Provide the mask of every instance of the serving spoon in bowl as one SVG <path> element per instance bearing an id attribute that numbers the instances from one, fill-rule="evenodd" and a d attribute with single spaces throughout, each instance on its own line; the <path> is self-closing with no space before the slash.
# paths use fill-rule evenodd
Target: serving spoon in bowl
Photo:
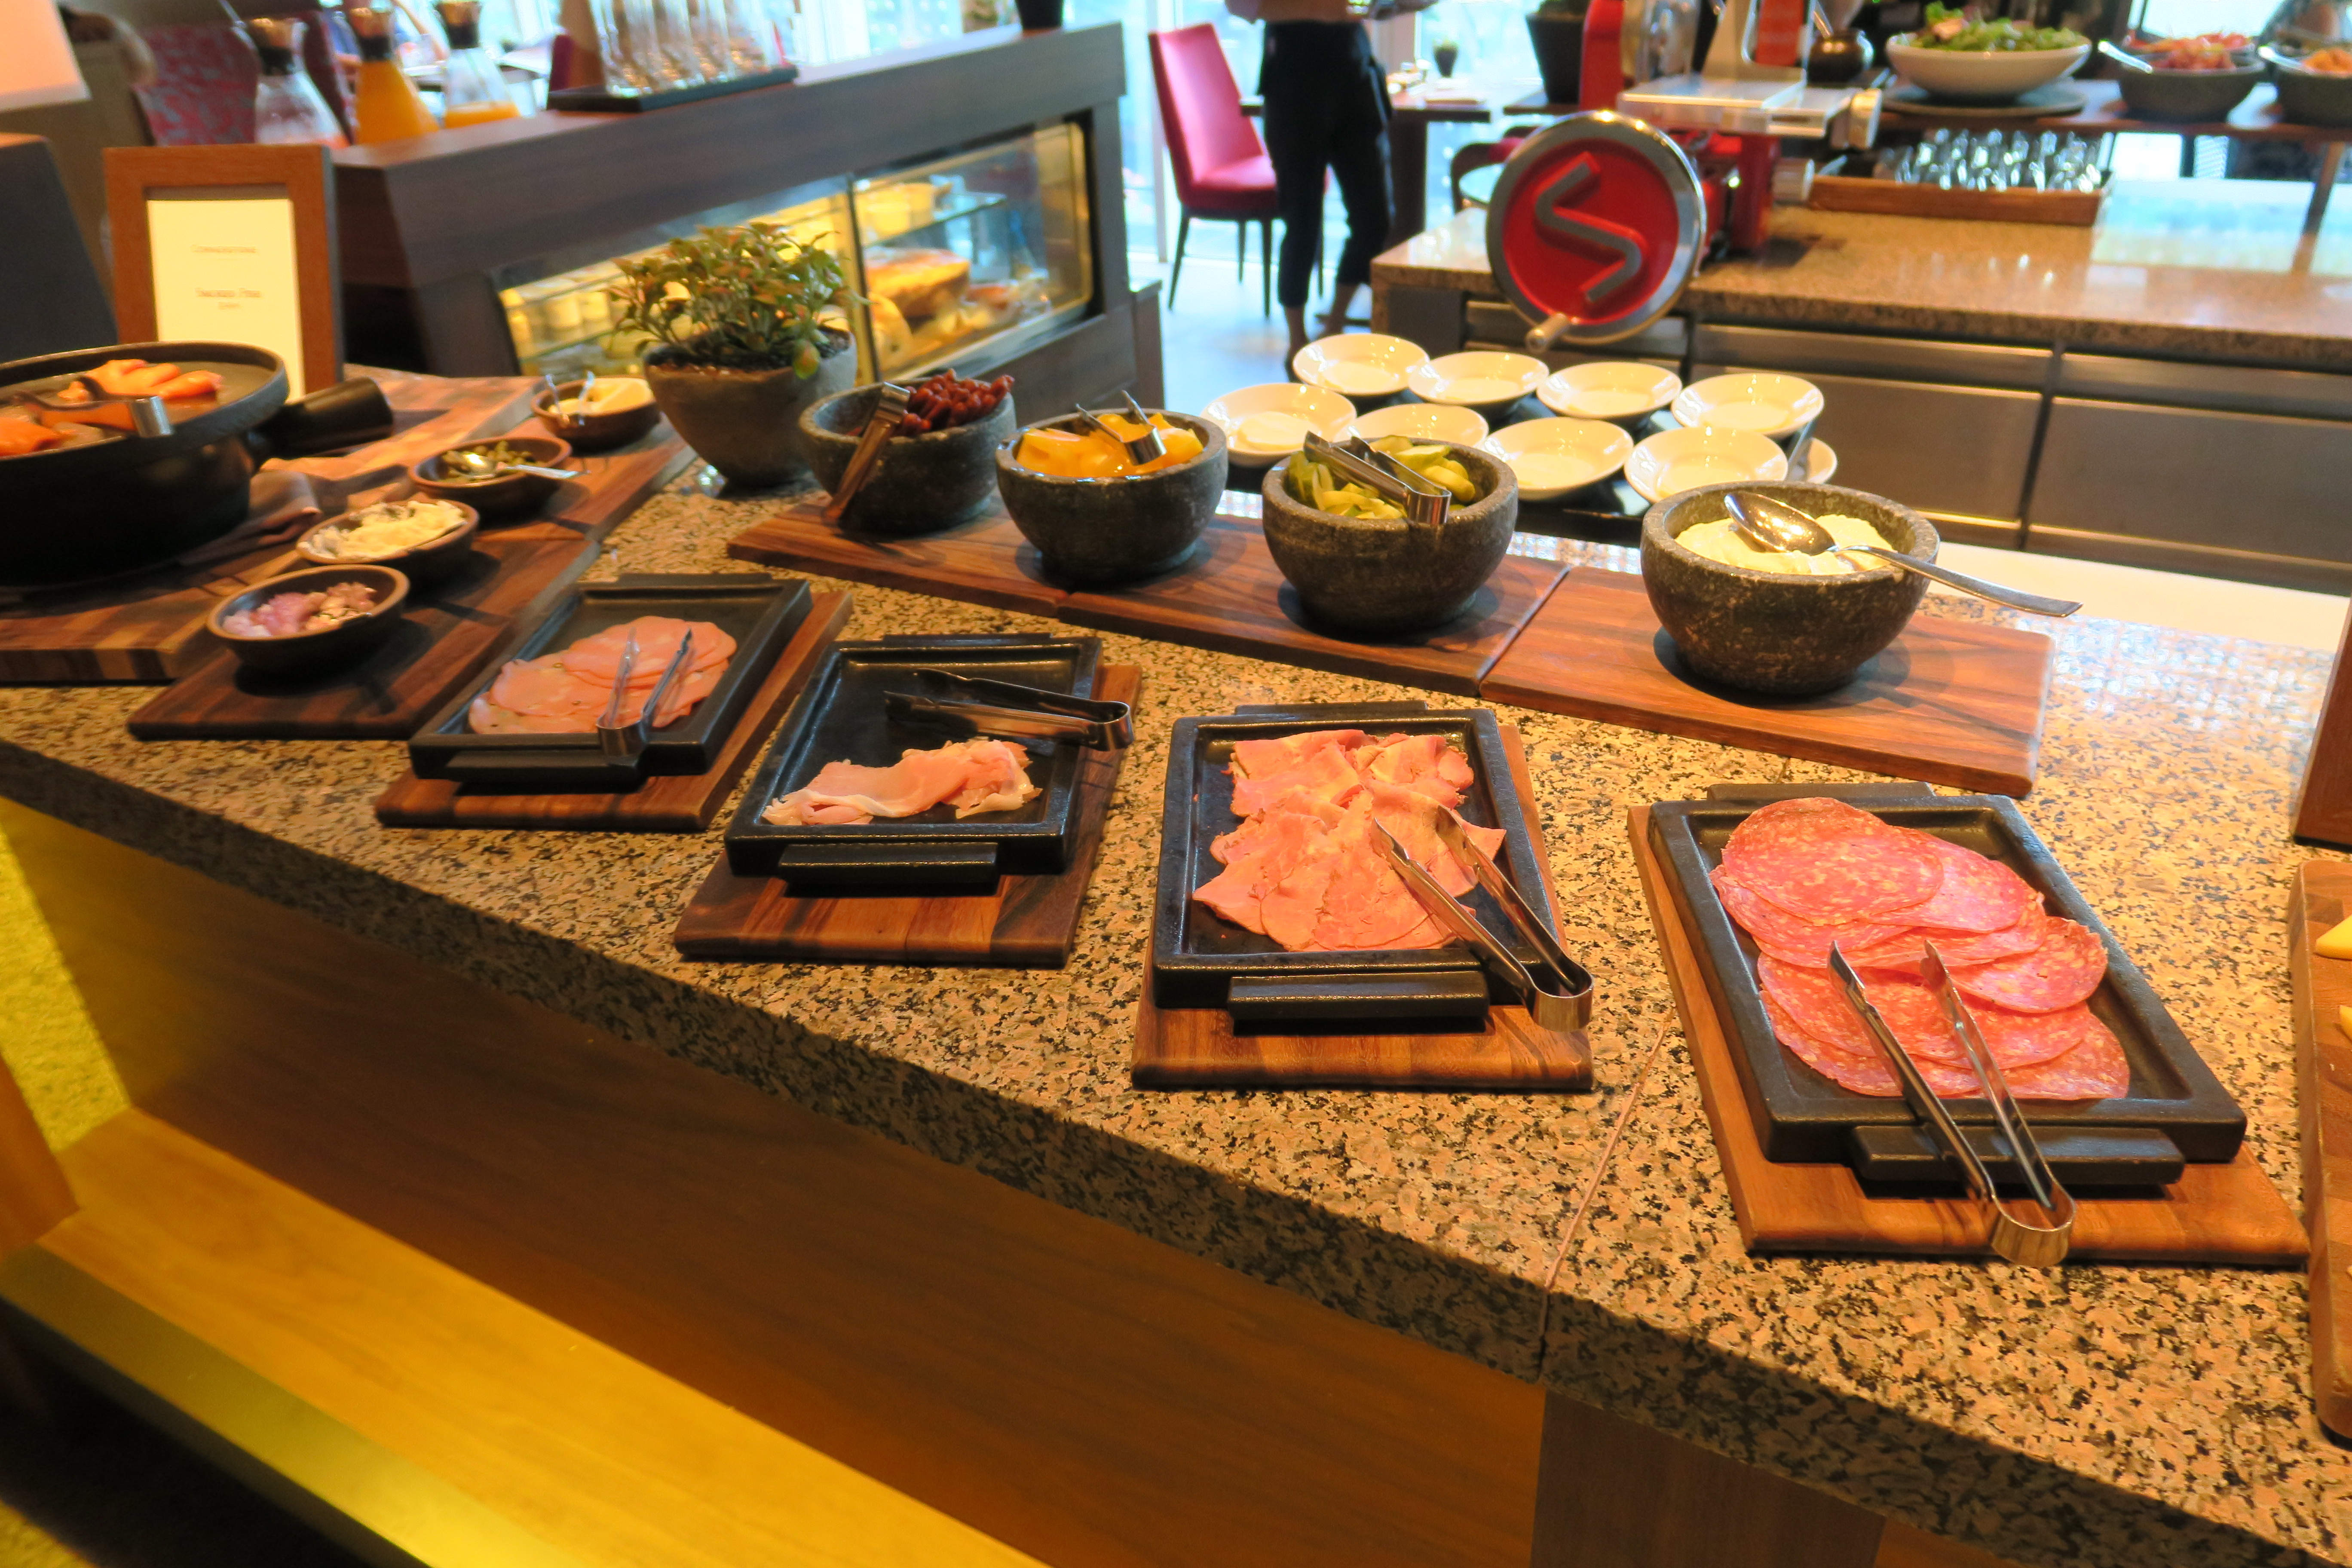
<path id="1" fill-rule="evenodd" d="M 1891 550 L 1873 546 L 1840 544 L 1816 520 L 1793 507 L 1759 493 L 1733 490 L 1725 492 L 1726 507 L 1736 533 L 1758 550 L 1815 556 L 1832 552 L 1864 555 L 1994 603 L 2029 613 L 2057 617 L 2071 616 L 2083 607 L 2080 602 L 2046 597 L 2008 588 Z"/>
<path id="2" fill-rule="evenodd" d="M 478 451 L 464 450 L 443 454 L 440 465 L 445 472 L 454 471 L 455 477 L 468 480 L 485 480 L 517 472 L 560 479 L 572 479 L 582 477 L 572 471 L 524 463 L 500 462 Z"/>

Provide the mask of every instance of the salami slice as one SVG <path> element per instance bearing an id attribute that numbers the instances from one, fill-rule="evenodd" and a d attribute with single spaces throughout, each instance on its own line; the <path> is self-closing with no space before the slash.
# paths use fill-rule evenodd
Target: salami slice
<path id="1" fill-rule="evenodd" d="M 1801 1027 L 1779 1001 L 1767 992 L 1764 1004 L 1780 1042 L 1812 1069 L 1853 1092 L 1877 1098 L 1897 1098 L 1903 1093 L 1895 1069 L 1874 1045 L 1867 1057 L 1845 1051 L 1816 1037 Z M 1976 1093 L 1973 1077 L 1937 1063 L 1915 1059 L 1933 1091 L 1940 1098 L 1958 1098 Z"/>
<path id="2" fill-rule="evenodd" d="M 2117 1098 L 2129 1093 L 2130 1068 L 2118 1041 L 2096 1018 L 2088 1018 L 2088 1030 L 2072 1048 L 2052 1059 L 2006 1075 L 2013 1097 L 2036 1100 L 2079 1100 Z"/>
<path id="3" fill-rule="evenodd" d="M 1756 896 L 1720 866 L 1709 877 L 1727 913 L 1763 949 L 1789 962 L 1813 968 L 1826 968 L 1832 941 L 1843 945 L 1851 954 L 1855 949 L 1897 941 L 1906 934 L 1903 927 L 1869 921 L 1835 924 L 1801 919 Z"/>
<path id="4" fill-rule="evenodd" d="M 1918 830 L 1897 829 L 1908 841 L 1937 858 L 1943 866 L 1943 879 L 1934 895 L 1920 904 L 1889 912 L 1881 918 L 1891 923 L 1904 923 L 1935 931 L 1968 934 L 1998 932 L 2016 925 L 2029 909 L 2039 907 L 2040 898 L 2032 888 L 2006 866 L 1964 847 Z"/>
<path id="5" fill-rule="evenodd" d="M 1967 995 L 2019 1012 L 2054 1012 L 2084 1001 L 2096 990 L 2106 970 L 2105 947 L 2097 935 L 2078 922 L 2053 917 L 2048 920 L 2041 943 L 2032 952 L 1982 964 L 1952 968 L 1952 983 Z"/>
<path id="6" fill-rule="evenodd" d="M 2042 910 L 2037 899 L 2017 923 L 2003 931 L 1979 934 L 1951 934 L 1924 931 L 1913 927 L 1892 937 L 1859 947 L 1846 946 L 1847 958 L 1858 968 L 1876 968 L 1920 976 L 1924 956 L 1924 939 L 1932 939 L 1948 969 L 1984 963 L 2032 951 L 2040 945 L 2050 918 Z"/>
<path id="7" fill-rule="evenodd" d="M 1944 873 L 1941 859 L 1870 814 L 1830 798 L 1809 798 L 1772 803 L 1751 816 L 1736 829 L 1724 848 L 1723 865 L 1741 886 L 1790 915 L 1817 922 L 1838 923 L 1862 921 L 1927 901 L 1938 890 Z"/>
<path id="8" fill-rule="evenodd" d="M 1825 969 L 1791 966 L 1768 955 L 1759 962 L 1759 974 L 1766 991 L 1779 1000 L 1799 1027 L 1828 1045 L 1853 1055 L 1874 1058 L 1880 1055 L 1879 1044 L 1850 1004 L 1838 980 Z M 1890 999 L 1890 992 L 1898 986 L 1924 992 L 1924 987 L 1898 977 L 1865 973 L 1862 975 L 1865 991 L 1900 1037 L 1906 1037 L 1895 1010 L 1902 1005 Z M 1962 1062 L 1957 1041 L 1950 1041 L 1945 1053 L 1955 1066 Z"/>

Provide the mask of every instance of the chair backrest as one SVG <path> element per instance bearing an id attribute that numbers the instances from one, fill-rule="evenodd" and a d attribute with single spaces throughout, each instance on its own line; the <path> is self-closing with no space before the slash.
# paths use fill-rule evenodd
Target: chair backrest
<path id="1" fill-rule="evenodd" d="M 1165 135 L 1171 153 L 1179 199 L 1188 203 L 1196 199 L 1197 180 L 1202 176 L 1263 154 L 1264 149 L 1255 128 L 1242 110 L 1240 93 L 1213 24 L 1203 24 L 1150 34 L 1150 54 Z"/>
<path id="2" fill-rule="evenodd" d="M 225 24 L 160 24 L 140 29 L 156 63 L 156 80 L 135 89 L 156 145 L 202 145 L 252 142 L 255 131 L 255 91 L 259 73 L 255 56 L 244 38 Z"/>

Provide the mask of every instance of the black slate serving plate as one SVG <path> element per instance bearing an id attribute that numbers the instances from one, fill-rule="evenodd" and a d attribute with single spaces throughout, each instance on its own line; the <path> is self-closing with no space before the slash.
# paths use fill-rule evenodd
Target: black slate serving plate
<path id="1" fill-rule="evenodd" d="M 929 750 L 964 738 L 932 725 L 888 717 L 885 694 L 929 690 L 915 671 L 932 668 L 1080 697 L 1093 696 L 1101 655 L 1098 637 L 905 636 L 836 645 L 794 706 L 759 764 L 724 837 L 730 867 L 740 875 L 782 875 L 796 887 L 901 891 L 911 886 L 934 886 L 945 890 L 993 885 L 999 874 L 1050 874 L 1066 868 L 1077 830 L 1077 789 L 1084 747 L 1025 738 L 1030 779 L 1042 792 L 1019 808 L 957 819 L 944 804 L 912 816 L 856 825 L 774 826 L 761 819 L 774 799 L 807 784 L 829 762 L 845 759 L 867 766 L 888 766 L 908 749 Z"/>
<path id="2" fill-rule="evenodd" d="M 813 596 L 805 580 L 780 580 L 762 574 L 625 575 L 611 582 L 583 584 L 553 605 L 547 615 L 409 741 L 410 760 L 416 775 L 473 784 L 551 791 L 612 791 L 646 776 L 698 774 L 709 771 L 751 700 L 810 610 Z M 593 734 L 476 734 L 467 730 L 467 709 L 510 659 L 540 657 L 618 624 L 649 614 L 713 623 L 736 639 L 737 647 L 716 689 L 683 720 L 656 730 L 643 753 L 627 763 L 604 759 Z"/>
<path id="3" fill-rule="evenodd" d="M 1210 853 L 1211 840 L 1238 826 L 1228 765 L 1235 742 L 1326 729 L 1359 728 L 1371 734 L 1443 732 L 1467 757 L 1475 778 L 1459 812 L 1470 824 L 1502 827 L 1507 835 L 1496 862 L 1533 908 L 1550 913 L 1549 891 L 1490 710 L 1432 710 L 1421 702 L 1245 708 L 1232 716 L 1181 719 L 1173 728 L 1167 774 L 1150 982 L 1154 1003 L 1165 1008 L 1225 1007 L 1241 1023 L 1319 1024 L 1425 1018 L 1484 1017 L 1491 983 L 1468 949 L 1455 942 L 1440 948 L 1319 952 L 1287 952 L 1271 939 L 1227 921 L 1190 895 L 1224 868 Z M 1535 956 L 1482 891 L 1470 900 L 1484 923 L 1525 961 Z"/>
<path id="4" fill-rule="evenodd" d="M 1723 786 L 1709 800 L 1660 803 L 1651 808 L 1651 832 L 1674 898 L 1690 921 L 1713 1000 L 1733 1039 L 1741 1083 L 1769 1158 L 1778 1162 L 1851 1163 L 1864 1178 L 1895 1181 L 1958 1178 L 1958 1170 L 1928 1139 L 1905 1101 L 1853 1094 L 1812 1071 L 1778 1043 L 1763 1010 L 1755 968 L 1757 947 L 1724 910 L 1708 879 L 1733 828 L 1770 799 L 1827 795 L 1847 800 L 1892 824 L 1920 829 L 2000 860 L 2042 893 L 2051 912 L 2079 921 L 2098 934 L 2107 949 L 2108 972 L 2088 1005 L 2118 1037 L 2131 1068 L 2128 1094 L 2102 1101 L 2021 1101 L 2060 1179 L 2076 1186 L 2151 1185 L 2177 1178 L 2182 1162 L 2220 1163 L 2233 1159 L 2244 1136 L 2245 1114 L 2204 1063 L 2137 969 L 2008 797 L 1934 795 L 1912 785 Z M 1964 1128 L 1990 1127 L 1991 1114 L 1983 1100 L 1947 1101 Z"/>

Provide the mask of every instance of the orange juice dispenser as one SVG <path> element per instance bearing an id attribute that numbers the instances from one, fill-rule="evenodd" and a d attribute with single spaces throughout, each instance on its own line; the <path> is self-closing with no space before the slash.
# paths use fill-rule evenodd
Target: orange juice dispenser
<path id="1" fill-rule="evenodd" d="M 443 122 L 449 129 L 519 116 L 520 110 L 506 84 L 499 66 L 479 39 L 481 0 L 439 0 L 435 8 L 442 23 L 450 51 L 443 69 Z"/>
<path id="2" fill-rule="evenodd" d="M 361 59 L 353 107 L 356 142 L 365 144 L 427 134 L 440 126 L 398 61 L 393 11 L 383 6 L 345 5 L 344 14 L 358 45 Z"/>

